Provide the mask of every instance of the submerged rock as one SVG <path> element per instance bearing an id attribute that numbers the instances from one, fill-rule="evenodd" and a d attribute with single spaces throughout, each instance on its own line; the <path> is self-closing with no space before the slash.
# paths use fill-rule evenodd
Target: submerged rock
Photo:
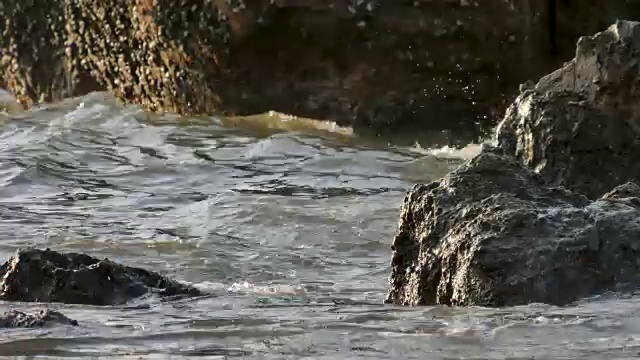
<path id="1" fill-rule="evenodd" d="M 39 302 L 58 302 L 72 304 L 111 305 L 121 304 L 148 293 L 156 293 L 162 296 L 198 296 L 202 293 L 195 288 L 146 270 L 117 264 L 107 259 L 101 260 L 87 255 L 76 253 L 60 253 L 49 250 L 28 249 L 19 251 L 0 267 L 0 300 Z"/>
<path id="2" fill-rule="evenodd" d="M 64 325 L 77 326 L 78 322 L 67 317 L 58 311 L 46 309 L 31 313 L 26 313 L 15 310 L 8 311 L 3 314 L 0 314 L 0 328 L 28 328 L 43 327 L 59 325 Z"/>
<path id="3" fill-rule="evenodd" d="M 455 305 L 508 306 L 536 302 L 561 305 L 604 292 L 636 289 L 640 283 L 640 187 L 632 182 L 621 185 L 596 201 L 591 201 L 582 195 L 549 185 L 542 177 L 521 165 L 515 158 L 495 149 L 486 150 L 468 163 L 435 183 L 415 186 L 406 197 L 402 209 L 399 229 L 393 243 L 391 286 L 386 302 L 404 305 L 429 305 L 438 304 Z"/>
<path id="4" fill-rule="evenodd" d="M 497 130 L 498 145 L 541 175 L 552 184 L 569 188 L 595 199 L 615 186 L 631 180 L 640 181 L 640 167 L 636 166 L 640 161 L 640 22 L 618 21 L 606 30 L 593 36 L 581 38 L 578 44 L 575 58 L 560 69 L 542 78 L 533 89 L 525 90 L 508 109 Z"/>
<path id="5" fill-rule="evenodd" d="M 45 2 L 0 0 L 0 19 L 4 20 L 0 39 L 0 78 L 26 107 L 99 88 L 109 90 L 121 99 L 138 104 L 151 111 L 167 111 L 185 114 L 253 114 L 273 110 L 310 118 L 335 120 L 342 125 L 394 129 L 404 126 L 417 127 L 457 117 L 471 122 L 490 113 L 491 107 L 502 107 L 505 94 L 511 94 L 519 83 L 546 73 L 569 57 L 579 35 L 596 32 L 609 23 L 612 9 L 619 15 L 630 13 L 618 6 L 626 0 L 559 1 L 460 0 L 418 1 L 370 0 L 349 1 L 239 0 L 193 1 L 70 0 Z"/>

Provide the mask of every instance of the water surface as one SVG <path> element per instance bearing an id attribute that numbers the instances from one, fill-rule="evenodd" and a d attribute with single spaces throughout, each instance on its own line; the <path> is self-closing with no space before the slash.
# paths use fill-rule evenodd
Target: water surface
<path id="1" fill-rule="evenodd" d="M 117 357 L 122 358 L 366 359 L 632 359 L 640 356 L 640 309 L 635 298 L 606 297 L 562 308 L 539 305 L 502 309 L 428 307 L 404 308 L 383 305 L 390 268 L 390 244 L 397 225 L 400 204 L 412 183 L 436 180 L 475 153 L 477 147 L 454 150 L 428 145 L 405 147 L 357 138 L 349 130 L 272 118 L 219 119 L 211 118 L 190 119 L 146 114 L 133 106 L 121 106 L 108 96 L 98 93 L 29 111 L 0 115 L 0 258 L 5 259 L 22 246 L 40 246 L 62 251 L 78 251 L 157 271 L 211 292 L 210 296 L 171 303 L 148 297 L 120 307 L 96 307 L 58 304 L 48 305 L 81 322 L 78 328 L 0 330 L 0 355 L 24 355 L 69 358 Z M 40 308 L 44 305 L 0 302 L 0 310 Z"/>

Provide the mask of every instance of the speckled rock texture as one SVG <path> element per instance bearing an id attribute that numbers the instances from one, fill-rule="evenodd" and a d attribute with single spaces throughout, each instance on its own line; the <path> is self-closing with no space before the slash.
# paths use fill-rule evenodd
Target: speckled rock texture
<path id="1" fill-rule="evenodd" d="M 202 295 L 199 290 L 146 270 L 117 264 L 107 259 L 101 260 L 87 255 L 76 253 L 59 253 L 51 250 L 27 249 L 18 252 L 0 267 L 0 300 L 35 302 L 56 302 L 72 304 L 107 305 L 123 304 L 132 299 L 151 293 L 166 297 L 181 297 Z"/>
<path id="2" fill-rule="evenodd" d="M 590 201 L 584 196 L 559 187 L 550 186 L 541 176 L 526 168 L 517 159 L 497 149 L 486 149 L 470 162 L 436 182 L 426 185 L 417 185 L 408 194 L 402 207 L 399 229 L 393 243 L 391 286 L 386 302 L 403 305 L 506 306 L 534 303 L 565 305 L 584 298 L 612 291 L 636 290 L 640 282 L 640 187 L 634 183 L 622 184 L 595 201 Z"/>
<path id="3" fill-rule="evenodd" d="M 524 91 L 508 109 L 504 118 L 497 128 L 498 145 L 508 153 L 514 155 L 527 166 L 533 169 L 553 185 L 566 187 L 595 199 L 618 185 L 631 180 L 640 181 L 640 118 L 640 22 L 618 21 L 606 30 L 593 36 L 581 38 L 578 44 L 575 58 L 560 69 L 544 77 L 533 87 Z"/>
<path id="4" fill-rule="evenodd" d="M 405 198 L 398 231 L 393 242 L 391 286 L 386 302 L 405 305 L 430 305 L 435 304 L 497 306 L 521 305 L 535 302 L 562 305 L 610 291 L 636 291 L 640 285 L 640 183 L 640 66 L 640 22 L 618 21 L 602 32 L 580 39 L 574 59 L 539 81 L 522 87 L 522 93 L 508 109 L 504 118 L 496 130 L 497 147 L 486 146 L 477 157 L 437 182 L 414 187 Z"/>
<path id="5" fill-rule="evenodd" d="M 602 30 L 610 21 L 610 7 L 624 0 L 561 1 L 513 0 L 422 0 L 416 1 L 368 0 L 348 1 L 326 0 L 299 1 L 295 0 L 97 0 L 23 1 L 0 0 L 0 79 L 25 107 L 97 89 L 108 89 L 123 100 L 140 104 L 148 110 L 193 114 L 251 114 L 274 110 L 306 117 L 331 120 L 360 128 L 393 129 L 406 125 L 412 127 L 455 118 L 478 120 L 500 107 L 520 82 L 543 75 L 570 57 L 578 36 Z"/>
<path id="6" fill-rule="evenodd" d="M 67 15 L 61 1 L 48 2 L 39 0 L 11 1 L 0 1 L 0 87 L 8 89 L 21 103 L 26 108 L 42 103 L 82 94 L 101 88 L 96 81 L 80 68 L 72 50 L 74 45 L 70 44 L 66 30 Z"/>
<path id="7" fill-rule="evenodd" d="M 61 313 L 54 310 L 45 309 L 30 313 L 26 313 L 15 310 L 8 311 L 0 315 L 0 328 L 38 328 L 64 325 L 73 326 L 78 326 L 78 321 L 70 319 Z"/>

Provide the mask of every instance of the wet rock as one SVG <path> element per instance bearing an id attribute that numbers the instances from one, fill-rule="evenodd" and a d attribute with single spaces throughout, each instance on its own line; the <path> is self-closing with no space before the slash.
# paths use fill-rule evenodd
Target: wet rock
<path id="1" fill-rule="evenodd" d="M 0 1 L 0 88 L 6 88 L 14 95 L 25 109 L 41 103 L 54 101 L 73 96 L 84 94 L 101 88 L 95 79 L 91 78 L 79 65 L 81 60 L 76 58 L 71 49 L 77 45 L 70 43 L 65 30 L 67 18 L 61 1 L 45 2 L 31 0 L 23 1 Z"/>
<path id="2" fill-rule="evenodd" d="M 149 293 L 153 293 L 163 296 L 198 296 L 202 293 L 194 288 L 146 270 L 117 264 L 107 259 L 101 260 L 87 255 L 76 253 L 60 253 L 49 250 L 28 249 L 19 251 L 0 267 L 0 300 L 36 302 L 58 302 L 72 304 L 109 305 L 123 304 L 130 300 Z"/>
<path id="3" fill-rule="evenodd" d="M 508 153 L 514 155 L 527 166 L 533 169 L 553 185 L 566 187 L 586 195 L 592 199 L 598 198 L 615 186 L 631 180 L 640 181 L 640 169 L 636 165 L 640 160 L 640 22 L 618 21 L 606 30 L 595 35 L 581 38 L 578 44 L 575 58 L 560 69 L 544 77 L 531 89 L 526 89 L 509 108 L 497 131 L 498 145 Z"/>
<path id="4" fill-rule="evenodd" d="M 0 328 L 27 328 L 44 327 L 60 325 L 78 326 L 78 322 L 67 317 L 58 311 L 46 309 L 31 313 L 26 313 L 15 310 L 8 311 L 3 314 L 0 314 Z"/>
<path id="5" fill-rule="evenodd" d="M 131 1 L 68 0 L 48 2 L 0 0 L 0 17 L 5 23 L 0 39 L 0 76 L 25 107 L 98 88 L 108 89 L 124 101 L 136 103 L 151 111 L 167 111 L 185 114 L 253 114 L 273 110 L 310 118 L 327 119 L 361 128 L 394 129 L 435 124 L 445 126 L 451 116 L 474 120 L 485 117 L 495 108 L 499 108 L 520 83 L 548 72 L 570 56 L 579 35 L 598 31 L 608 24 L 612 6 L 624 0 L 597 0 L 588 2 L 487 0 L 483 1 L 418 1 L 372 0 L 353 1 L 233 0 L 197 1 L 193 0 Z M 618 6 L 616 15 L 627 11 Z"/>
<path id="6" fill-rule="evenodd" d="M 537 302 L 558 305 L 564 305 L 583 298 L 611 291 L 635 290 L 640 284 L 640 201 L 640 186 L 626 182 L 595 201 L 560 187 L 551 186 L 541 176 L 522 166 L 518 160 L 498 149 L 488 148 L 467 164 L 435 183 L 415 186 L 404 200 L 398 231 L 393 242 L 391 286 L 386 302 L 404 305 L 425 305 L 442 304 L 451 305 L 510 306 Z"/>

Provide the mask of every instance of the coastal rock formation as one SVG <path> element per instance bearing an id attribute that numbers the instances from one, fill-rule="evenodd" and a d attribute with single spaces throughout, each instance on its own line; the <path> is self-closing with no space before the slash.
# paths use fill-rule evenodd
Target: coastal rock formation
<path id="1" fill-rule="evenodd" d="M 640 187 L 634 183 L 622 184 L 595 201 L 565 189 L 548 185 L 542 177 L 521 165 L 519 161 L 497 149 L 485 149 L 482 153 L 465 165 L 435 183 L 415 186 L 405 198 L 398 232 L 393 242 L 391 286 L 386 302 L 404 305 L 427 305 L 440 304 L 453 305 L 508 306 L 537 302 L 558 305 L 564 305 L 583 298 L 611 291 L 634 290 L 640 285 Z"/>
<path id="2" fill-rule="evenodd" d="M 87 255 L 76 253 L 59 253 L 51 250 L 25 249 L 18 252 L 0 267 L 0 300 L 36 302 L 58 302 L 72 304 L 107 305 L 117 305 L 149 293 L 155 293 L 161 296 L 198 296 L 202 293 L 194 288 L 146 270 L 117 264 L 107 259 L 101 260 Z"/>
<path id="3" fill-rule="evenodd" d="M 553 185 L 564 186 L 595 199 L 615 186 L 631 180 L 640 181 L 640 169 L 637 165 L 640 161 L 640 22 L 618 21 L 606 30 L 593 36 L 581 38 L 578 44 L 575 58 L 560 69 L 544 77 L 533 87 L 524 91 L 509 108 L 497 129 L 498 145 L 508 153 L 514 155 L 527 166 L 535 170 Z"/>
<path id="4" fill-rule="evenodd" d="M 78 326 L 78 321 L 70 319 L 58 311 L 46 309 L 31 313 L 26 313 L 15 310 L 8 311 L 3 314 L 0 314 L 0 328 L 29 328 L 44 327 L 60 325 Z"/>
<path id="5" fill-rule="evenodd" d="M 579 35 L 596 32 L 608 24 L 613 11 L 627 13 L 618 5 L 625 0 L 560 1 L 466 0 L 413 1 L 371 0 L 346 1 L 328 0 L 299 1 L 291 0 L 225 0 L 205 1 L 183 0 L 66 0 L 49 2 L 0 0 L 0 84 L 5 84 L 25 107 L 97 89 L 107 89 L 123 100 L 139 104 L 151 111 L 167 111 L 185 114 L 253 114 L 273 110 L 310 118 L 327 119 L 361 128 L 394 128 L 448 122 L 454 118 L 463 123 L 485 117 L 524 81 L 545 74 L 570 56 Z"/>
<path id="6" fill-rule="evenodd" d="M 517 305 L 535 302 L 564 305 L 583 298 L 611 291 L 635 291 L 640 285 L 640 171 L 636 165 L 640 159 L 640 22 L 618 21 L 605 31 L 579 40 L 575 59 L 533 85 L 526 85 L 520 95 L 510 107 L 496 131 L 498 148 L 487 146 L 477 157 L 437 182 L 414 187 L 405 198 L 398 231 L 393 243 L 391 286 L 386 302 L 407 305 L 435 304 L 499 306 Z"/>

